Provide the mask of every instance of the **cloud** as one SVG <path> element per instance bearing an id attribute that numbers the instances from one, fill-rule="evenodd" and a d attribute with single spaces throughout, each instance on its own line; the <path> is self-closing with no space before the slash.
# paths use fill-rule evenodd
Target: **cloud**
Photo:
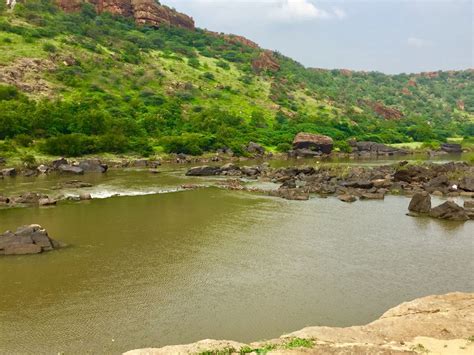
<path id="1" fill-rule="evenodd" d="M 322 8 L 311 0 L 219 0 L 187 0 L 188 6 L 192 6 L 196 11 L 202 11 L 205 9 L 212 12 L 215 16 L 227 18 L 225 20 L 239 21 L 244 14 L 247 19 L 253 18 L 256 21 L 270 23 L 274 22 L 279 23 L 296 23 L 305 22 L 313 20 L 328 19 L 342 20 L 347 16 L 345 11 L 339 7 Z M 164 3 L 178 6 L 182 0 L 165 0 Z"/>
<path id="2" fill-rule="evenodd" d="M 270 12 L 269 15 L 270 18 L 275 20 L 287 22 L 293 22 L 302 21 L 320 18 L 328 18 L 331 16 L 327 11 L 317 8 L 314 4 L 307 0 L 287 0 L 283 1 L 279 1 Z"/>
<path id="3" fill-rule="evenodd" d="M 410 46 L 418 48 L 422 48 L 431 46 L 433 44 L 432 42 L 421 38 L 413 37 L 409 37 L 406 43 Z"/>
<path id="4" fill-rule="evenodd" d="M 334 7 L 330 10 L 321 9 L 309 0 L 277 0 L 268 2 L 272 7 L 269 12 L 268 17 L 272 20 L 291 23 L 319 19 L 344 19 L 347 15 L 345 11 L 338 7 Z"/>
<path id="5" fill-rule="evenodd" d="M 342 9 L 337 7 L 333 7 L 333 12 L 335 17 L 339 19 L 343 19 L 347 17 L 347 16 L 346 12 Z"/>

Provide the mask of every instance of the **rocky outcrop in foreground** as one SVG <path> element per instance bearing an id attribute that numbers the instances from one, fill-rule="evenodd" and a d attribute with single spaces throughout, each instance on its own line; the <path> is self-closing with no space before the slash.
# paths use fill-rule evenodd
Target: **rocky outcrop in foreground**
<path id="1" fill-rule="evenodd" d="M 217 354 L 261 353 L 266 350 L 270 353 L 280 354 L 289 353 L 336 354 L 409 354 L 424 353 L 447 354 L 474 354 L 474 293 L 451 293 L 446 295 L 436 296 L 429 296 L 405 303 L 389 310 L 377 320 L 366 325 L 343 328 L 321 327 L 309 327 L 293 333 L 269 341 L 246 344 L 230 341 L 204 340 L 196 343 L 185 345 L 168 346 L 163 348 L 135 350 L 125 353 L 129 355 L 196 354 L 200 353 Z"/>
<path id="2" fill-rule="evenodd" d="M 53 250 L 62 247 L 60 243 L 50 238 L 47 231 L 39 225 L 34 224 L 20 227 L 14 232 L 8 231 L 0 235 L 0 255 L 15 255 L 38 254 L 44 252 Z"/>

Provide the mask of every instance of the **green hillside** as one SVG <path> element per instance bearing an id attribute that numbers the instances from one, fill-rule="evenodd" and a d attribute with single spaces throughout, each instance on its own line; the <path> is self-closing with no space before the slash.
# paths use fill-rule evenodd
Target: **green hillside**
<path id="1" fill-rule="evenodd" d="M 54 6 L 50 0 L 32 0 L 16 6 L 14 11 L 7 10 L 2 2 L 0 8 L 0 156 L 13 155 L 27 146 L 29 150 L 44 154 L 76 156 L 102 152 L 119 153 L 133 152 L 143 155 L 165 152 L 187 153 L 196 155 L 226 147 L 238 154 L 245 154 L 243 147 L 250 141 L 258 142 L 271 149 L 286 151 L 295 134 L 300 131 L 316 132 L 332 136 L 341 150 L 348 150 L 347 139 L 352 138 L 388 143 L 421 142 L 440 142 L 452 137 L 473 139 L 474 133 L 474 74 L 473 70 L 416 74 L 385 75 L 380 73 L 308 69 L 287 57 L 244 44 L 239 38 L 220 35 L 198 29 L 194 31 L 167 27 L 155 28 L 137 26 L 132 20 L 107 14 L 97 15 L 92 6 L 84 5 L 80 13 L 66 14 Z"/>

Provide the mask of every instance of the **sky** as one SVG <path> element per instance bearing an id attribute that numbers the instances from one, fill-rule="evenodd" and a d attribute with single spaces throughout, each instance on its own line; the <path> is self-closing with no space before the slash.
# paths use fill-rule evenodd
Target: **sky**
<path id="1" fill-rule="evenodd" d="M 330 1 L 300 0 L 160 0 L 164 4 L 170 6 L 193 17 L 198 27 L 218 32 L 231 33 L 242 35 L 258 43 L 261 47 L 278 51 L 309 67 L 333 69 L 371 70 L 387 73 L 410 73 L 428 71 L 474 68 L 474 0 L 334 0 Z"/>

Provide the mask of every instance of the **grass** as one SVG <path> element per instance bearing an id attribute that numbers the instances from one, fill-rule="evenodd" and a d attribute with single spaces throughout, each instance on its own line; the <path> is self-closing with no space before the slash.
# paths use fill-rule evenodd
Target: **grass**
<path id="1" fill-rule="evenodd" d="M 274 350 L 281 349 L 288 350 L 300 348 L 312 348 L 314 345 L 314 341 L 309 339 L 305 339 L 296 337 L 287 340 L 282 344 L 279 345 L 275 344 L 268 343 L 256 348 L 255 347 L 245 346 L 238 351 L 232 348 L 226 348 L 219 350 L 209 351 L 205 351 L 198 354 L 200 355 L 229 355 L 233 353 L 248 354 L 252 353 L 259 354 L 266 354 Z"/>
<path id="2" fill-rule="evenodd" d="M 389 144 L 389 146 L 391 146 L 395 148 L 406 149 L 416 150 L 417 149 L 421 149 L 423 145 L 423 142 L 408 142 L 410 143 L 405 143 Z"/>
<path id="3" fill-rule="evenodd" d="M 284 345 L 284 349 L 305 348 L 312 348 L 314 344 L 314 341 L 309 339 L 298 338 L 294 338 L 292 339 Z"/>

